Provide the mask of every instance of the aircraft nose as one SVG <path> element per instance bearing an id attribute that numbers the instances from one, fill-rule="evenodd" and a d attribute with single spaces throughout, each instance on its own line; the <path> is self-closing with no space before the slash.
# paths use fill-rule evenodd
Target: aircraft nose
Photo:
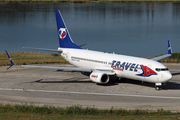
<path id="1" fill-rule="evenodd" d="M 164 74 L 164 77 L 166 82 L 172 79 L 172 75 L 169 71 L 168 73 Z"/>

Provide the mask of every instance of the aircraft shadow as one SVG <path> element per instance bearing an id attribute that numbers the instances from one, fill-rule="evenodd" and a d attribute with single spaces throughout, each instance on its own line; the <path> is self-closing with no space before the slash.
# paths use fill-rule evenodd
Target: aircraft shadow
<path id="1" fill-rule="evenodd" d="M 178 73 L 172 73 L 172 76 L 179 75 L 180 75 L 179 71 Z"/>
<path id="2" fill-rule="evenodd" d="M 36 83 L 92 83 L 92 81 L 83 81 L 82 80 L 80 81 L 78 79 L 74 78 L 73 79 L 66 79 L 62 81 L 43 81 L 43 79 L 37 80 L 33 82 L 33 83 L 36 82 Z M 31 82 L 32 83 L 32 82 Z"/>
<path id="3" fill-rule="evenodd" d="M 143 82 L 143 83 L 140 81 L 129 79 L 122 79 L 120 80 L 116 77 L 111 76 L 111 81 L 110 81 L 106 84 L 101 84 L 97 83 L 96 85 L 103 86 L 111 86 L 118 85 L 122 83 L 133 84 L 141 86 L 144 86 L 154 88 L 155 86 L 155 84 L 153 83 Z M 83 80 L 85 81 L 81 80 L 80 82 L 79 78 L 73 78 L 69 79 L 65 79 L 62 81 L 43 81 L 43 79 L 37 80 L 33 82 L 34 84 L 34 82 L 39 83 L 92 83 L 92 81 L 90 80 Z M 180 90 L 180 84 L 173 82 L 167 82 L 166 85 L 162 85 L 161 89 L 164 90 Z"/>
<path id="4" fill-rule="evenodd" d="M 143 82 L 143 83 L 140 81 L 128 79 L 124 79 L 121 81 L 120 79 L 119 83 L 126 83 L 138 85 L 143 86 L 149 87 L 153 87 L 154 89 L 155 85 L 154 83 Z M 161 89 L 164 90 L 180 90 L 180 84 L 173 82 L 167 82 L 166 85 L 162 85 Z"/>
<path id="5" fill-rule="evenodd" d="M 162 89 L 165 90 L 180 90 L 180 84 L 173 82 L 167 82 L 166 85 L 162 86 Z"/>

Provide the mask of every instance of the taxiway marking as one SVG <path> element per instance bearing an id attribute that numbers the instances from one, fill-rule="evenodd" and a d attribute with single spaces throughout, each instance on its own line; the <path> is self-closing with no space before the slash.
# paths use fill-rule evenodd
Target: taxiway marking
<path id="1" fill-rule="evenodd" d="M 137 95 L 123 94 L 117 94 L 103 93 L 95 93 L 81 92 L 64 91 L 59 91 L 45 90 L 40 90 L 26 89 L 22 89 L 8 88 L 0 88 L 0 90 L 9 91 L 20 91 L 35 92 L 39 92 L 54 93 L 62 93 L 77 94 L 92 95 L 96 95 L 111 96 L 117 96 L 130 97 L 134 97 L 149 98 L 158 98 L 163 99 L 161 98 L 166 99 L 180 99 L 180 97 L 174 97 L 160 96 L 153 96 L 141 95 Z"/>

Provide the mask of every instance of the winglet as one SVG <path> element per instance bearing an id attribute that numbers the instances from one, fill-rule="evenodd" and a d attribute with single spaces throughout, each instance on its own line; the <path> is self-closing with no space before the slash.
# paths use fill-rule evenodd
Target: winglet
<path id="1" fill-rule="evenodd" d="M 15 65 L 7 51 L 5 50 L 6 53 L 8 57 L 10 62 L 11 62 L 11 66 L 8 67 L 7 70 L 11 68 L 11 67 Z"/>
<path id="2" fill-rule="evenodd" d="M 159 61 L 166 58 L 170 57 L 172 55 L 172 51 L 169 39 L 168 42 L 168 54 L 163 55 L 156 57 L 155 57 L 150 60 Z"/>
<path id="3" fill-rule="evenodd" d="M 168 41 L 168 54 L 172 54 L 172 50 L 171 45 L 169 39 Z"/>

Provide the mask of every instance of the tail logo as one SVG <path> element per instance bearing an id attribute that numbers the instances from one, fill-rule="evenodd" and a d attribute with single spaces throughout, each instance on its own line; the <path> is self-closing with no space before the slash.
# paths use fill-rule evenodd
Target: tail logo
<path id="1" fill-rule="evenodd" d="M 168 47 L 168 50 L 171 50 L 171 47 Z"/>
<path id="2" fill-rule="evenodd" d="M 60 39 L 62 40 L 66 37 L 67 33 L 67 32 L 66 28 L 60 28 L 58 32 Z"/>

